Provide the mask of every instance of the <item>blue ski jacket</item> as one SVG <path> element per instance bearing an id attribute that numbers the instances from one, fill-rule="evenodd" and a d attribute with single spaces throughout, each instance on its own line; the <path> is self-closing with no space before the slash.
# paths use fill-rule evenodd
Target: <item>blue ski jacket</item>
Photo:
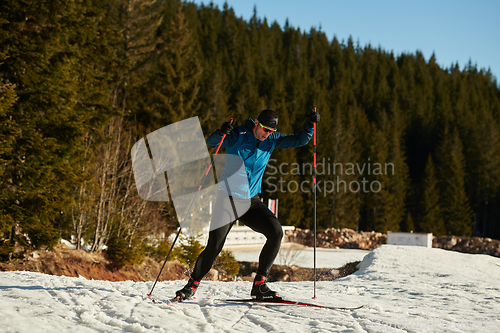
<path id="1" fill-rule="evenodd" d="M 248 182 L 244 184 L 240 183 L 237 190 L 231 189 L 231 194 L 240 198 L 247 199 L 261 193 L 261 186 L 264 173 L 268 162 L 272 152 L 275 148 L 292 148 L 306 145 L 310 140 L 313 134 L 313 129 L 306 124 L 298 134 L 287 135 L 277 131 L 269 135 L 267 139 L 263 141 L 258 140 L 254 135 L 252 129 L 256 123 L 251 119 L 247 119 L 245 124 L 234 128 L 232 134 L 226 136 L 221 146 L 221 149 L 225 148 L 227 154 L 238 155 L 243 161 L 245 165 L 246 175 Z M 207 138 L 206 142 L 209 147 L 216 148 L 220 142 L 222 137 L 217 129 Z M 229 160 L 227 157 L 223 177 L 228 177 L 236 171 L 236 166 L 227 165 Z M 229 193 L 225 188 L 224 182 L 220 182 L 220 187 Z"/>

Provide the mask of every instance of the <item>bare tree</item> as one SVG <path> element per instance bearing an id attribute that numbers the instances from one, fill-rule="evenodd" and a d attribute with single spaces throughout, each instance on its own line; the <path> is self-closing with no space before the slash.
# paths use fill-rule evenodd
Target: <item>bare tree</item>
<path id="1" fill-rule="evenodd" d="M 277 261 L 282 265 L 290 266 L 295 265 L 299 266 L 303 259 L 303 251 L 306 247 L 300 244 L 294 243 L 288 244 L 283 244 L 279 251 Z"/>

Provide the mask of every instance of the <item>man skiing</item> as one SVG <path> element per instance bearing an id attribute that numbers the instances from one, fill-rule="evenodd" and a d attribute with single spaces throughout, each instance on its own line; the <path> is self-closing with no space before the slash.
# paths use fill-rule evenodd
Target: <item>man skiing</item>
<path id="1" fill-rule="evenodd" d="M 250 207 L 246 212 L 236 218 L 254 231 L 265 234 L 266 240 L 259 257 L 259 265 L 251 292 L 252 297 L 260 300 L 278 297 L 277 292 L 270 290 L 266 283 L 266 277 L 279 251 L 283 233 L 281 225 L 275 215 L 260 201 L 261 185 L 265 169 L 272 152 L 276 148 L 290 148 L 304 146 L 309 142 L 313 134 L 313 123 L 318 123 L 320 119 L 319 113 L 313 111 L 308 116 L 308 120 L 299 134 L 286 135 L 277 131 L 278 115 L 275 111 L 268 109 L 262 111 L 256 120 L 248 119 L 244 125 L 234 128 L 230 122 L 224 123 L 221 128 L 210 135 L 206 141 L 208 146 L 215 148 L 225 133 L 226 137 L 220 148 L 226 148 L 226 153 L 240 156 L 244 163 L 248 180 L 248 196 L 250 200 Z M 176 292 L 176 297 L 182 300 L 190 298 L 194 295 L 203 277 L 207 274 L 216 258 L 222 249 L 227 236 L 236 219 L 210 230 L 207 245 L 197 259 L 194 269 L 188 282 L 183 289 Z M 221 216 L 218 212 L 222 196 L 218 195 L 211 224 L 219 223 Z M 234 210 L 233 197 L 231 201 Z"/>

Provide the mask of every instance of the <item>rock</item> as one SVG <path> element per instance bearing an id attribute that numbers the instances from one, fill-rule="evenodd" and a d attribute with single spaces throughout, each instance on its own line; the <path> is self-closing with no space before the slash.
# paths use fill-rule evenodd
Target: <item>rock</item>
<path id="1" fill-rule="evenodd" d="M 210 276 L 212 281 L 218 281 L 219 277 L 219 272 L 215 269 L 211 268 L 209 272 L 209 276 Z"/>
<path id="2" fill-rule="evenodd" d="M 373 231 L 363 231 L 359 233 L 351 229 L 344 228 L 340 229 L 329 228 L 329 229 L 317 231 L 317 246 L 327 248 L 340 248 L 357 249 L 372 250 L 383 244 L 387 244 L 387 235 Z M 434 238 L 433 243 L 433 247 L 462 252 L 466 253 L 487 254 L 498 257 L 500 252 L 500 241 L 489 238 L 445 236 Z M 304 230 L 297 228 L 294 230 L 285 232 L 286 241 L 301 244 L 307 246 L 312 247 L 314 243 L 313 233 L 309 230 Z"/>
<path id="3" fill-rule="evenodd" d="M 340 229 L 329 228 L 325 230 L 321 230 L 317 232 L 317 246 L 327 248 L 340 248 L 363 249 L 371 250 L 381 245 L 387 243 L 387 235 L 373 231 L 369 232 L 363 232 L 359 233 L 351 229 L 344 228 Z M 303 230 L 297 227 L 295 230 L 285 231 L 285 238 L 287 242 L 292 242 L 311 247 L 314 245 L 314 237 L 310 230 Z"/>
<path id="4" fill-rule="evenodd" d="M 477 254 L 486 254 L 494 256 L 499 258 L 500 252 L 500 241 L 489 238 L 469 237 L 445 236 L 442 236 L 433 238 L 433 247 L 438 248 L 455 251 L 466 253 Z"/>

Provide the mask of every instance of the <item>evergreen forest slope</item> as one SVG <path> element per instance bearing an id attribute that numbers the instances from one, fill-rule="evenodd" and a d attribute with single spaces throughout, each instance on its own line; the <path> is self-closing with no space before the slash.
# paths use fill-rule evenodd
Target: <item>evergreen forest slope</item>
<path id="1" fill-rule="evenodd" d="M 287 24 L 283 27 L 254 15 L 248 22 L 236 16 L 232 9 L 176 1 L 96 0 L 47 2 L 7 0 L 0 3 L 0 257 L 6 261 L 24 250 L 55 246 L 61 237 L 90 245 L 93 252 L 105 246 L 126 264 L 138 261 L 144 254 L 159 251 L 162 237 L 178 225 L 172 203 L 145 202 L 138 197 L 131 169 L 130 150 L 133 144 L 148 133 L 179 120 L 198 116 L 207 137 L 232 116 L 240 125 L 248 118 L 255 118 L 261 109 L 272 108 L 280 114 L 279 131 L 286 133 L 298 132 L 305 123 L 305 116 L 315 104 L 322 116 L 318 128 L 318 227 L 384 232 L 416 230 L 442 235 L 500 237 L 500 89 L 492 73 L 471 64 L 441 68 L 434 55 L 426 60 L 420 52 L 395 54 L 380 48 L 358 45 L 352 40 L 329 40 L 321 30 L 300 31 Z M 313 219 L 311 183 L 312 144 L 301 148 L 275 151 L 264 179 L 263 197 L 278 198 L 280 223 L 310 229 Z"/>

